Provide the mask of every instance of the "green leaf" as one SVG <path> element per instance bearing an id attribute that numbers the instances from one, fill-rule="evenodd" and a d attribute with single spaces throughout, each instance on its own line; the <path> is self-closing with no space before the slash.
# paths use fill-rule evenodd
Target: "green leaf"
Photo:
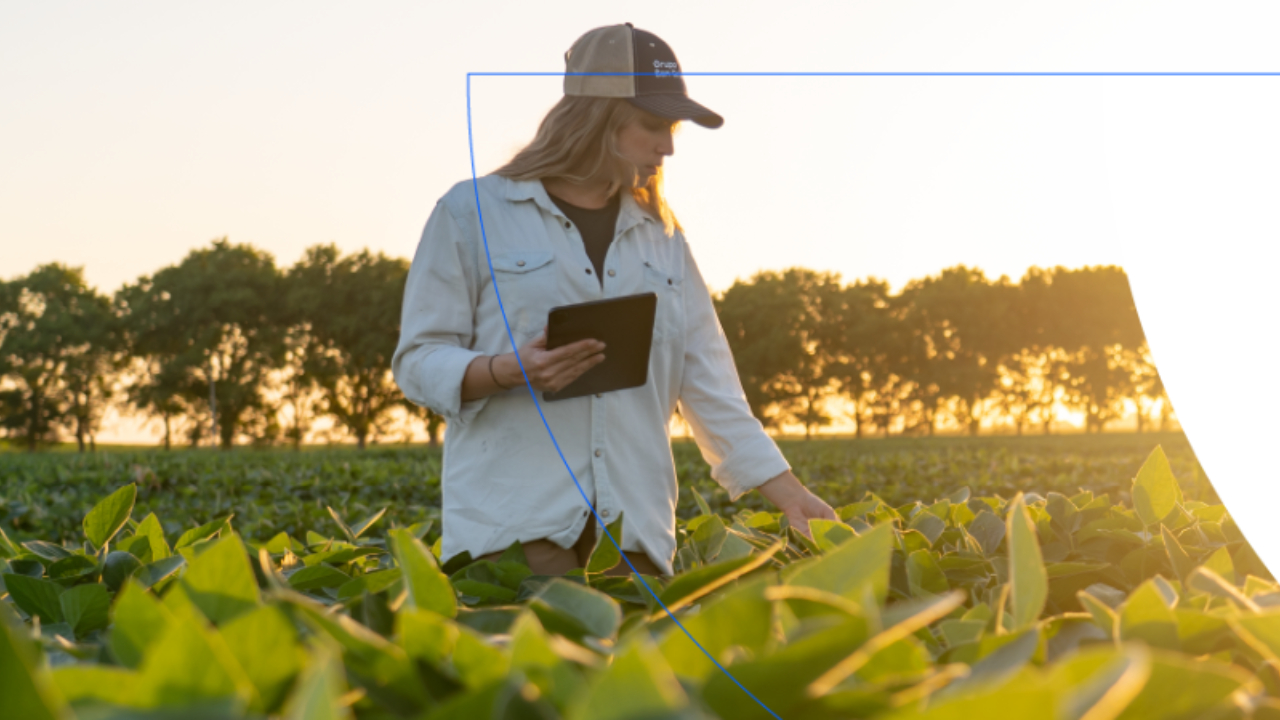
<path id="1" fill-rule="evenodd" d="M 1245 615 L 1229 619 L 1231 629 L 1251 648 L 1266 660 L 1280 661 L 1280 610 L 1267 610 L 1263 612 L 1251 615 Z"/>
<path id="2" fill-rule="evenodd" d="M 290 685 L 302 666 L 302 655 L 298 646 L 298 635 L 292 621 L 275 606 L 261 606 L 234 618 L 221 627 L 221 633 L 229 649 L 257 691 L 257 699 L 249 708 L 265 713 L 275 709 L 283 699 Z"/>
<path id="3" fill-rule="evenodd" d="M 355 543 L 357 537 L 353 530 L 349 527 L 337 512 L 331 507 L 326 506 L 326 509 L 344 534 L 350 542 Z"/>
<path id="4" fill-rule="evenodd" d="M 338 600 L 342 601 L 359 596 L 366 592 L 371 595 L 375 595 L 397 585 L 402 579 L 402 571 L 399 567 L 386 570 L 378 571 L 360 576 L 343 585 L 338 588 Z"/>
<path id="5" fill-rule="evenodd" d="M 988 622 L 981 620 L 960 620 L 945 620 L 939 623 L 939 628 L 948 646 L 953 647 L 963 644 L 975 642 L 981 639 Z"/>
<path id="6" fill-rule="evenodd" d="M 930 512 L 920 512 L 909 523 L 908 528 L 919 532 L 927 538 L 931 546 L 936 542 L 946 528 L 946 522 Z"/>
<path id="7" fill-rule="evenodd" d="M 307 669 L 290 698 L 284 720 L 349 720 L 353 717 L 349 707 L 339 702 L 346 689 L 344 674 L 336 653 L 322 646 L 314 655 Z"/>
<path id="8" fill-rule="evenodd" d="M 509 671 L 509 655 L 502 650 L 495 647 L 470 628 L 460 627 L 455 643 L 451 661 L 460 678 L 467 687 L 475 689 L 503 679 Z"/>
<path id="9" fill-rule="evenodd" d="M 676 576 L 659 594 L 659 598 L 669 611 L 674 612 L 690 604 L 698 599 L 763 566 L 771 560 L 783 547 L 783 540 L 779 540 L 759 554 L 712 564 Z M 652 614 L 651 619 L 664 616 L 667 612 L 660 609 Z"/>
<path id="10" fill-rule="evenodd" d="M 717 516 L 700 516 L 690 523 L 690 527 L 693 531 L 690 544 L 697 552 L 702 561 L 707 563 L 714 562 L 717 558 L 728 536 L 728 530 L 723 521 Z"/>
<path id="11" fill-rule="evenodd" d="M 715 514 L 701 495 L 695 488 L 690 487 L 688 488 L 694 497 L 696 503 L 699 508 L 702 515 L 711 516 Z"/>
<path id="12" fill-rule="evenodd" d="M 257 606 L 260 597 L 255 576 L 249 564 L 244 546 L 236 535 L 228 534 L 195 558 L 180 581 L 191 601 L 210 621 L 220 624 Z"/>
<path id="13" fill-rule="evenodd" d="M 1024 503 L 1023 497 L 1020 493 L 1011 504 L 1007 521 L 1009 586 L 1013 620 L 1013 630 L 1021 630 L 1033 626 L 1038 620 L 1045 606 L 1048 594 L 1048 579 L 1034 525 Z"/>
<path id="14" fill-rule="evenodd" d="M 11 541 L 2 528 L 0 528 L 0 559 L 17 557 L 21 553 L 21 549 Z"/>
<path id="15" fill-rule="evenodd" d="M 916 597 L 932 594 L 944 594 L 951 588 L 946 578 L 930 551 L 922 549 L 911 553 L 906 559 L 906 567 L 909 585 L 912 590 L 912 595 Z"/>
<path id="16" fill-rule="evenodd" d="M 58 545 L 42 541 L 29 541 L 22 543 L 25 548 L 38 557 L 51 563 L 74 556 L 70 551 Z"/>
<path id="17" fill-rule="evenodd" d="M 615 567 L 622 561 L 622 555 L 619 549 L 624 543 L 623 513 L 619 512 L 618 517 L 607 526 L 607 534 L 601 533 L 586 566 L 587 575 L 602 573 Z M 593 518 L 587 522 L 594 522 Z"/>
<path id="18" fill-rule="evenodd" d="M 1171 532 L 1162 525 L 1161 533 L 1165 549 L 1172 567 L 1179 580 L 1185 583 L 1190 572 L 1195 569 L 1196 564 Z"/>
<path id="19" fill-rule="evenodd" d="M 113 621 L 108 644 L 113 655 L 120 664 L 128 668 L 137 668 L 141 663 L 147 649 L 164 635 L 171 616 L 155 597 L 136 582 L 126 581 L 116 600 L 112 613 Z"/>
<path id="20" fill-rule="evenodd" d="M 1120 612 L 1120 640 L 1140 640 L 1152 646 L 1175 650 L 1180 649 L 1177 628 L 1177 619 L 1173 609 L 1169 607 L 1164 596 L 1153 582 L 1149 580 L 1140 585 L 1130 596 Z"/>
<path id="21" fill-rule="evenodd" d="M 688 698 L 668 665 L 649 639 L 644 634 L 637 634 L 620 648 L 607 668 L 597 675 L 589 688 L 567 715 L 572 720 L 624 720 L 640 717 L 672 717 L 674 712 L 688 705 Z"/>
<path id="22" fill-rule="evenodd" d="M 139 524 L 135 534 L 147 538 L 151 549 L 150 557 L 152 562 L 166 558 L 172 555 L 162 527 L 158 519 L 154 513 L 149 513 Z"/>
<path id="23" fill-rule="evenodd" d="M 82 555 L 73 555 L 57 561 L 50 565 L 47 570 L 48 578 L 68 587 L 81 579 L 96 575 L 100 567 L 94 558 Z"/>
<path id="24" fill-rule="evenodd" d="M 786 718 L 795 716 L 791 711 L 808 697 L 808 686 L 863 644 L 870 635 L 865 617 L 847 617 L 824 628 L 822 632 L 811 633 L 758 659 L 735 663 L 729 669 L 734 678 L 779 716 Z M 702 690 L 703 699 L 719 717 L 740 720 L 766 720 L 773 717 L 724 673 L 714 672 L 708 678 Z"/>
<path id="25" fill-rule="evenodd" d="M 52 672 L 53 681 L 60 693 L 73 705 L 95 703 L 102 703 L 119 706 L 128 706 L 134 693 L 138 674 L 128 669 L 104 665 L 77 664 L 57 667 Z"/>
<path id="26" fill-rule="evenodd" d="M 1151 653 L 1151 671 L 1148 680 L 1137 695 L 1118 716 L 1118 720 L 1147 720 L 1151 718 L 1203 718 L 1219 716 L 1235 706 L 1229 702 L 1231 695 L 1252 680 L 1252 676 L 1235 666 L 1210 659 L 1195 659 L 1176 653 L 1153 649 Z"/>
<path id="27" fill-rule="evenodd" d="M 204 700 L 232 698 L 246 703 L 255 691 L 220 636 L 215 632 L 206 630 L 193 618 L 176 617 L 166 625 L 160 638 L 149 646 L 140 666 L 134 703 L 140 707 L 167 707 L 191 704 Z"/>
<path id="28" fill-rule="evenodd" d="M 383 508 L 367 518 L 348 527 L 353 535 L 353 539 L 358 538 L 362 535 L 371 527 L 381 519 L 386 512 L 388 508 Z"/>
<path id="29" fill-rule="evenodd" d="M 1006 533 L 1006 523 L 1002 522 L 994 513 L 985 510 L 978 513 L 968 526 L 967 530 L 978 542 L 984 555 L 989 557 L 995 555 Z"/>
<path id="30" fill-rule="evenodd" d="M 103 566 L 103 580 L 112 592 L 118 592 L 124 581 L 142 568 L 142 563 L 133 555 L 127 552 L 113 551 L 105 558 Z"/>
<path id="31" fill-rule="evenodd" d="M 1117 631 L 1118 617 L 1113 609 L 1093 595 L 1083 590 L 1077 593 L 1077 597 L 1084 609 L 1089 612 L 1095 625 L 1110 637 L 1114 638 Z"/>
<path id="32" fill-rule="evenodd" d="M 810 518 L 809 523 L 809 529 L 815 543 L 824 553 L 834 549 L 844 542 L 858 535 L 850 526 L 838 521 L 824 519 Z M 725 554 L 722 548 L 721 557 Z M 737 539 L 735 535 L 729 539 Z"/>
<path id="33" fill-rule="evenodd" d="M 588 634 L 600 638 L 612 638 L 621 621 L 621 610 L 618 604 L 606 595 L 587 587 L 559 578 L 555 578 L 542 587 L 534 597 L 534 601 L 571 619 Z"/>
<path id="34" fill-rule="evenodd" d="M 883 604 L 887 598 L 889 582 L 890 558 L 893 546 L 894 529 L 888 524 L 880 524 L 869 531 L 844 543 L 816 560 L 794 564 L 783 571 L 787 584 L 817 588 L 862 603 L 864 587 L 869 587 L 871 596 L 878 604 Z"/>
<path id="35" fill-rule="evenodd" d="M 151 588 L 175 573 L 187 562 L 182 556 L 175 555 L 144 565 L 133 576 L 142 587 Z"/>
<path id="36" fill-rule="evenodd" d="M 64 590 L 61 585 L 47 580 L 14 574 L 6 574 L 4 577 L 5 585 L 15 604 L 29 615 L 39 617 L 43 623 L 56 623 L 64 620 L 59 598 Z"/>
<path id="37" fill-rule="evenodd" d="M 1135 510 L 1144 524 L 1150 526 L 1157 524 L 1171 513 L 1183 500 L 1181 491 L 1174 477 L 1167 458 L 1161 447 L 1157 446 L 1147 458 L 1133 482 L 1132 495 Z"/>
<path id="38" fill-rule="evenodd" d="M 458 610 L 456 594 L 448 578 L 437 565 L 435 558 L 422 542 L 404 529 L 392 530 L 388 537 L 394 546 L 395 556 L 403 574 L 403 578 L 408 594 L 407 605 L 438 613 L 449 618 L 456 618 Z"/>
<path id="39" fill-rule="evenodd" d="M 108 613 L 111 603 L 111 598 L 105 585 L 99 584 L 86 584 L 76 586 L 61 594 L 59 600 L 65 622 L 69 624 L 78 638 L 96 630 L 104 628 L 109 624 Z"/>
<path id="40" fill-rule="evenodd" d="M 301 568 L 288 577 L 289 584 L 293 589 L 301 591 L 310 591 L 325 588 L 339 588 L 352 580 L 351 576 L 329 565 L 320 564 L 314 566 Z"/>
<path id="41" fill-rule="evenodd" d="M 770 577 L 760 577 L 749 580 L 702 606 L 697 614 L 681 618 L 681 622 L 685 629 L 701 645 L 701 649 L 678 627 L 671 623 L 659 640 L 660 650 L 672 668 L 678 675 L 701 681 L 719 671 L 707 657 L 706 653 L 721 659 L 730 648 L 737 647 L 757 655 L 761 654 L 772 639 L 773 606 L 765 597 L 764 590 L 774 586 L 775 580 Z"/>
<path id="42" fill-rule="evenodd" d="M 127 523 L 136 499 L 137 487 L 131 483 L 120 488 L 94 506 L 83 520 L 83 526 L 86 536 L 95 548 L 101 549 Z"/>
<path id="43" fill-rule="evenodd" d="M 1233 584 L 1237 583 L 1237 576 L 1234 565 L 1230 554 L 1225 547 L 1220 547 L 1204 562 L 1202 566 L 1214 572 L 1221 577 L 1227 582 Z"/>
<path id="44" fill-rule="evenodd" d="M 442 663 L 452 652 L 460 632 L 459 625 L 437 613 L 407 607 L 396 614 L 395 627 L 396 642 L 410 657 L 434 665 Z"/>
<path id="45" fill-rule="evenodd" d="M 231 514 L 224 518 L 210 522 L 195 528 L 188 530 L 182 534 L 174 547 L 175 551 L 212 538 L 225 529 L 230 530 L 230 521 L 235 515 Z M 153 547 L 153 559 L 154 557 L 154 545 Z"/>
<path id="46" fill-rule="evenodd" d="M 21 631 L 11 625 L 7 619 L 0 617 L 0 697 L 3 703 L 3 711 L 6 717 L 25 720 L 57 720 L 68 717 L 64 700 L 41 665 L 32 643 L 21 635 Z"/>

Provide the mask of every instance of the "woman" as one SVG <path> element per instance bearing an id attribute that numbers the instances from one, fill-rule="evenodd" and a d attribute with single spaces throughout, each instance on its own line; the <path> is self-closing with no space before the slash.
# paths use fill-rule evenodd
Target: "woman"
<path id="1" fill-rule="evenodd" d="M 438 202 L 427 223 L 406 284 L 400 342 L 392 363 L 396 381 L 410 400 L 439 412 L 447 421 L 443 466 L 443 558 L 467 551 L 474 557 L 494 557 L 518 539 L 535 574 L 560 574 L 584 565 L 596 540 L 596 522 L 565 467 L 566 462 L 605 524 L 623 516 L 622 548 L 640 573 L 670 575 L 675 548 L 676 478 L 667 425 L 678 404 L 715 479 L 735 498 L 756 488 L 804 532 L 810 518 L 836 518 L 830 507 L 803 487 L 748 408 L 713 304 L 683 235 L 662 194 L 662 164 L 674 152 L 672 134 L 681 119 L 715 128 L 724 120 L 688 98 L 674 53 L 660 38 L 626 24 L 588 31 L 566 54 L 565 97 L 547 113 L 531 143 L 491 176 L 458 183 Z M 608 349 L 591 339 L 548 351 L 544 331 L 550 307 L 645 292 L 658 294 L 648 383 L 641 387 L 541 404 L 560 449 L 551 443 L 525 381 L 537 392 L 560 390 L 601 360 Z M 499 293 L 520 358 L 511 349 L 499 302 Z M 631 572 L 624 562 L 612 572 Z"/>

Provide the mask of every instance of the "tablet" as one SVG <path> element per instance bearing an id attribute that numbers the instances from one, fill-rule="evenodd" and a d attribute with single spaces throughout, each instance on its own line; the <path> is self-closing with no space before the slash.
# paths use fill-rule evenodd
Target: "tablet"
<path id="1" fill-rule="evenodd" d="M 544 391 L 543 400 L 553 401 L 641 386 L 647 381 L 657 298 L 655 293 L 646 293 L 552 308 L 548 314 L 547 349 L 553 349 L 584 339 L 597 339 L 606 343 L 605 360 L 587 371 L 567 386 L 554 393 Z"/>

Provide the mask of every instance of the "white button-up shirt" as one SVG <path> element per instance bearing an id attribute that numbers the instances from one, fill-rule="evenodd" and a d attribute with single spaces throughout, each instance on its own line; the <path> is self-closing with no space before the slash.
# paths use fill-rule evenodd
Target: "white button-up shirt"
<path id="1" fill-rule="evenodd" d="M 540 181 L 518 181 L 491 174 L 478 180 L 479 201 L 495 279 L 517 346 L 542 333 L 551 307 L 648 292 L 658 295 L 648 380 L 642 387 L 553 402 L 538 401 L 560 448 L 587 496 L 608 521 L 624 515 L 624 550 L 641 550 L 669 575 L 676 546 L 675 517 L 678 489 L 668 430 L 677 402 L 713 475 L 734 499 L 790 468 L 785 459 L 750 411 L 713 303 L 681 232 L 666 236 L 660 223 L 623 192 L 614 240 L 608 249 L 602 288 L 577 229 L 550 199 Z M 466 550 L 474 557 L 504 549 L 517 540 L 547 539 L 571 548 L 589 520 L 589 510 L 551 442 L 526 385 L 463 403 L 460 392 L 466 367 L 476 357 L 512 351 L 487 263 L 473 182 L 459 182 L 438 202 L 428 220 L 409 273 L 404 298 L 400 341 L 393 360 L 394 378 L 408 399 L 446 418 L 442 475 L 444 559 Z"/>

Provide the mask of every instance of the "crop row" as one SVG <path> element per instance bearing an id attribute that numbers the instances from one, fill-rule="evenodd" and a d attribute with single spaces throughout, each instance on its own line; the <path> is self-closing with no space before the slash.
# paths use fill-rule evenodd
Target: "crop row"
<path id="1" fill-rule="evenodd" d="M 277 534 L 262 542 L 245 541 L 227 516 L 170 534 L 154 513 L 136 518 L 137 484 L 124 484 L 86 513 L 75 545 L 0 537 L 0 684 L 7 712 L 22 718 L 226 717 L 373 718 L 879 718 L 1041 717 L 1045 718 L 1280 718 L 1280 590 L 1222 506 L 1186 498 L 1163 451 L 1156 447 L 1131 480 L 1132 507 L 1092 492 L 977 496 L 966 486 L 930 501 L 892 504 L 872 493 L 838 509 L 840 521 L 813 521 L 806 537 L 778 514 L 743 509 L 721 516 L 693 495 L 701 513 L 680 523 L 675 577 L 611 576 L 621 553 L 603 536 L 585 568 L 560 578 L 533 575 L 517 542 L 496 562 L 439 557 L 425 523 L 399 527 L 378 510 L 366 517 L 326 510 L 335 533 Z M 627 533 L 625 514 L 608 527 L 619 542 Z"/>

